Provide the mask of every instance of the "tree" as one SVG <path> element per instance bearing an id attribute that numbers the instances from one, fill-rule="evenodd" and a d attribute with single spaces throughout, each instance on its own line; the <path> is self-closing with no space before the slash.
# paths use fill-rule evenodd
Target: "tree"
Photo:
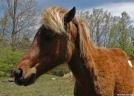
<path id="1" fill-rule="evenodd" d="M 38 4 L 36 0 L 2 0 L 3 2 L 3 7 L 5 15 L 6 17 L 7 15 L 7 19 L 6 26 L 7 26 L 4 33 L 6 34 L 8 40 L 9 40 L 12 47 L 12 50 L 16 50 L 17 49 L 16 47 L 20 45 L 23 38 L 23 34 L 29 34 L 29 31 L 33 30 L 32 31 L 34 32 L 36 22 L 38 21 L 36 20 L 39 8 L 37 4 Z M 31 34 L 33 34 L 32 32 Z"/>
<path id="2" fill-rule="evenodd" d="M 132 49 L 132 57 L 134 54 L 134 35 L 132 38 L 131 36 L 133 46 Z"/>
<path id="3" fill-rule="evenodd" d="M 132 26 L 129 24 L 131 24 L 129 15 L 125 12 L 122 12 L 121 15 L 121 17 L 117 24 L 114 25 L 111 29 L 109 37 L 109 43 L 107 47 L 115 47 L 119 48 L 123 50 L 129 55 L 133 54 L 132 53 L 132 46 L 133 48 L 131 41 L 131 36 L 133 36 L 133 33 L 134 31 L 132 31 Z"/>
<path id="4" fill-rule="evenodd" d="M 134 29 L 131 23 L 129 15 L 125 12 L 123 12 L 121 13 L 121 17 L 117 16 L 112 16 L 110 12 L 104 11 L 102 10 L 104 9 L 94 9 L 91 11 L 81 11 L 78 13 L 78 17 L 84 18 L 87 23 L 90 30 L 91 36 L 93 41 L 97 46 L 106 47 L 114 47 L 119 48 L 125 51 L 128 55 L 132 55 L 133 53 L 132 49 L 133 50 L 134 50 L 132 42 L 133 42 L 134 34 Z"/>
<path id="5" fill-rule="evenodd" d="M 9 16 L 5 15 L 1 18 L 0 19 L 0 48 L 1 48 L 5 47 L 9 45 L 7 38 L 6 40 L 6 36 L 7 22 L 8 17 Z"/>
<path id="6" fill-rule="evenodd" d="M 134 56 L 134 29 L 133 25 L 130 25 L 129 28 L 130 35 L 131 43 L 132 47 L 130 48 L 131 52 L 130 56 Z"/>
<path id="7" fill-rule="evenodd" d="M 0 55 L 0 76 L 4 76 L 12 70 L 17 62 L 18 62 L 20 58 L 24 53 L 24 52 L 30 44 L 30 40 L 33 38 L 32 36 L 35 31 L 37 19 L 36 20 L 39 10 L 38 4 L 36 0 L 2 0 L 3 8 L 4 12 L 4 16 L 1 18 L 0 19 Z"/>
<path id="8" fill-rule="evenodd" d="M 84 18 L 88 23 L 89 28 L 91 33 L 92 39 L 93 41 L 97 46 L 106 47 L 108 40 L 109 33 L 112 26 L 113 26 L 115 19 L 116 21 L 115 17 L 112 16 L 110 12 L 104 11 L 102 10 L 104 9 L 93 9 L 92 12 L 87 11 L 83 11 L 79 12 L 78 16 Z"/>

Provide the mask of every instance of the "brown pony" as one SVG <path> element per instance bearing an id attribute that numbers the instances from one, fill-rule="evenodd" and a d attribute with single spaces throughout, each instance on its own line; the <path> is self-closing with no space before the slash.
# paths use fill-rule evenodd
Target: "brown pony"
<path id="1" fill-rule="evenodd" d="M 74 91 L 74 96 L 115 96 L 125 94 L 132 94 L 134 90 L 134 81 L 133 77 L 132 70 L 128 63 L 126 54 L 122 50 L 114 48 L 107 49 L 103 48 L 100 48 L 94 45 L 91 40 L 90 33 L 88 29 L 87 25 L 84 20 L 75 17 L 76 10 L 75 7 L 68 11 L 65 9 L 60 7 L 54 6 L 50 6 L 43 11 L 41 15 L 41 19 L 40 22 L 42 25 L 39 29 L 35 36 L 33 41 L 30 47 L 16 67 L 14 71 L 15 79 L 15 83 L 19 85 L 23 85 L 26 86 L 31 84 L 34 83 L 37 78 L 41 75 L 45 73 L 55 67 L 66 62 L 68 63 L 68 65 L 73 73 L 76 79 Z"/>

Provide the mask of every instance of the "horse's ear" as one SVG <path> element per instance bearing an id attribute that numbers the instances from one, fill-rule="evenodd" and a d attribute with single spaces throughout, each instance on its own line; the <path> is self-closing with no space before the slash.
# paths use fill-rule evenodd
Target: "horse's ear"
<path id="1" fill-rule="evenodd" d="M 74 17 L 76 12 L 76 8 L 74 7 L 66 14 L 65 14 L 64 18 L 64 22 L 67 23 L 69 23 Z"/>

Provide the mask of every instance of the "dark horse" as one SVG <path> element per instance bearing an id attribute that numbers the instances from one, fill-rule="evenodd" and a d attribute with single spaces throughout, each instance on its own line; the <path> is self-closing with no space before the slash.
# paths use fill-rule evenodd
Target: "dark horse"
<path id="1" fill-rule="evenodd" d="M 114 48 L 104 49 L 106 48 L 100 48 L 94 45 L 91 40 L 90 33 L 88 29 L 87 25 L 84 20 L 75 17 L 76 10 L 75 7 L 68 11 L 66 9 L 59 7 L 55 6 L 51 6 L 47 8 L 41 13 L 41 18 L 40 22 L 42 25 L 39 29 L 35 36 L 33 41 L 30 47 L 16 67 L 14 71 L 15 79 L 15 83 L 19 85 L 23 85 L 26 86 L 31 84 L 34 83 L 37 78 L 51 69 L 65 62 L 67 62 L 69 67 L 73 73 L 76 79 L 74 91 L 74 96 L 117 96 L 121 94 L 132 94 L 134 90 L 134 80 L 132 70 L 128 63 L 127 59 L 127 55 L 122 50 Z"/>

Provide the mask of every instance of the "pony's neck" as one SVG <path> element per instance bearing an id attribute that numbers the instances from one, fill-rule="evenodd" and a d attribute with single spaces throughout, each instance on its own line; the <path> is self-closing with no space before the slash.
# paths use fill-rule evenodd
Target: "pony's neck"
<path id="1" fill-rule="evenodd" d="M 76 79 L 76 85 L 79 86 L 80 89 L 77 90 L 82 91 L 83 88 L 86 89 L 90 89 L 90 90 L 90 92 L 89 91 L 89 90 L 83 90 L 84 91 L 83 93 L 94 93 L 95 94 L 96 90 L 95 92 L 96 87 L 95 89 L 95 83 L 97 80 L 97 69 L 95 64 L 93 58 L 97 56 L 96 55 L 98 52 L 98 48 L 93 44 L 91 39 L 90 36 L 89 32 L 85 23 L 84 21 L 83 23 L 83 19 L 78 26 L 78 34 L 79 34 L 76 40 L 75 44 L 75 48 L 73 52 L 72 56 L 69 62 L 68 63 L 68 64 Z"/>
<path id="2" fill-rule="evenodd" d="M 94 84 L 94 80 L 95 80 L 97 76 L 96 71 L 96 67 L 93 61 L 92 56 L 93 55 L 89 55 L 87 58 L 83 58 L 85 57 L 80 56 L 80 53 L 78 49 L 76 49 L 71 59 L 68 64 L 76 79 L 76 83 L 78 83 L 78 84 L 81 88 L 85 88 L 90 89 L 91 92 L 95 92 L 94 87 L 95 87 Z M 89 91 L 88 89 L 87 91 Z"/>
<path id="3" fill-rule="evenodd" d="M 84 21 L 83 20 L 79 23 L 81 24 L 78 24 L 78 30 L 79 28 L 78 33 L 79 35 L 78 36 L 75 43 L 75 48 L 72 54 L 72 56 L 68 64 L 76 79 L 77 80 L 82 83 L 82 82 L 86 82 L 81 80 L 86 80 L 87 78 L 88 83 L 90 78 L 90 80 L 94 79 L 95 76 L 96 78 L 97 73 L 96 71 L 97 69 L 94 63 L 94 59 L 93 61 L 94 56 L 96 56 L 97 52 L 97 47 L 93 44 L 91 39 L 90 36 L 89 32 L 86 25 Z M 82 77 L 86 79 L 81 79 Z"/>

